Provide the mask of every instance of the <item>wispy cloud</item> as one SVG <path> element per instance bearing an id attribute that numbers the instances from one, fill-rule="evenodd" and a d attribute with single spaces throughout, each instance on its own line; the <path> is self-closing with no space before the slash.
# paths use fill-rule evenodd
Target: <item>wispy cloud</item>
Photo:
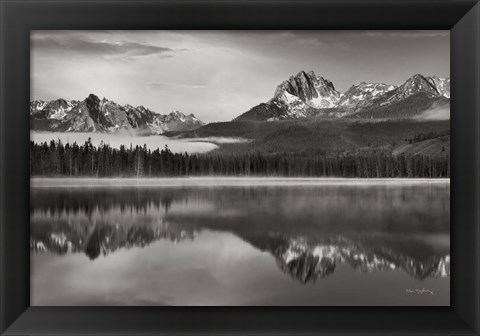
<path id="1" fill-rule="evenodd" d="M 291 43 L 294 43 L 315 48 L 332 48 L 346 50 L 350 48 L 349 44 L 336 38 L 324 35 L 320 37 L 316 34 L 309 32 L 304 33 L 297 31 L 283 31 L 274 35 L 281 38 L 286 39 Z"/>
<path id="2" fill-rule="evenodd" d="M 49 51 L 73 52 L 79 55 L 96 55 L 106 57 L 116 56 L 123 57 L 133 57 L 153 55 L 159 55 L 163 57 L 172 56 L 167 54 L 174 51 L 172 48 L 150 44 L 126 41 L 90 40 L 81 36 L 60 36 L 34 36 L 32 39 L 32 47 L 37 51 Z"/>
<path id="3" fill-rule="evenodd" d="M 444 101 L 440 101 L 433 105 L 427 110 L 417 117 L 418 119 L 433 120 L 443 120 L 450 119 L 450 103 L 449 101 L 445 102 Z"/>
<path id="4" fill-rule="evenodd" d="M 185 88 L 198 89 L 202 89 L 207 87 L 207 85 L 201 84 L 189 84 L 183 83 L 163 82 L 156 82 L 154 83 L 148 83 L 146 86 L 151 89 L 163 88 L 168 87 Z"/>
<path id="5" fill-rule="evenodd" d="M 445 37 L 449 37 L 449 31 L 445 31 L 440 31 L 367 31 L 363 32 L 363 36 L 372 37 L 382 37 L 403 38 L 426 38 Z"/>
<path id="6" fill-rule="evenodd" d="M 335 48 L 342 49 L 346 50 L 349 49 L 349 45 L 346 43 L 338 41 L 333 41 L 325 40 L 318 38 L 304 38 L 302 39 L 297 39 L 296 42 L 301 44 L 306 45 L 317 47 L 322 47 Z"/>
<path id="7" fill-rule="evenodd" d="M 216 144 L 224 144 L 243 143 L 247 143 L 252 141 L 252 140 L 239 137 L 205 137 L 203 138 L 191 138 L 186 140 L 186 141 L 191 142 L 208 142 Z"/>

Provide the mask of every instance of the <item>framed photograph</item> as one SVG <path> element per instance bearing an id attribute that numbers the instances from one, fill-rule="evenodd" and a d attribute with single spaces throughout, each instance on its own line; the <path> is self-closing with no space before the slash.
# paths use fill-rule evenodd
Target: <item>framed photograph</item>
<path id="1" fill-rule="evenodd" d="M 424 334 L 479 335 L 479 276 L 480 4 L 476 1 L 271 1 L 1 1 L 1 260 L 0 331 L 2 335 L 89 334 Z"/>

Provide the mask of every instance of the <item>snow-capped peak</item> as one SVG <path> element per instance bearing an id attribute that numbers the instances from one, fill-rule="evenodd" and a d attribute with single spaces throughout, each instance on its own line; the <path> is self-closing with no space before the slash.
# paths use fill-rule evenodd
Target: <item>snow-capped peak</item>
<path id="1" fill-rule="evenodd" d="M 395 90 L 396 86 L 383 83 L 371 83 L 361 82 L 360 84 L 354 85 L 347 90 L 342 96 L 337 105 L 339 107 L 354 109 L 367 106 L 373 102 L 373 100 L 390 91 Z"/>
<path id="2" fill-rule="evenodd" d="M 44 101 L 38 100 L 30 103 L 30 114 L 39 114 L 37 113 L 43 114 L 45 118 L 59 120 L 63 118 L 67 113 L 71 111 L 77 102 L 75 101 L 69 101 L 61 98 L 56 100 L 48 101 Z"/>
<path id="3" fill-rule="evenodd" d="M 427 79 L 437 90 L 439 94 L 447 98 L 450 98 L 450 78 L 440 78 L 436 76 L 429 76 L 431 77 L 427 77 Z"/>
<path id="4" fill-rule="evenodd" d="M 307 72 L 301 71 L 296 75 L 291 77 L 287 80 L 283 82 L 276 88 L 273 100 L 281 101 L 288 106 L 293 104 L 293 105 L 289 112 L 296 115 L 300 112 L 305 112 L 309 107 L 314 108 L 328 108 L 336 106 L 340 97 L 340 93 L 336 91 L 332 82 L 322 77 L 318 76 L 312 71 Z"/>
<path id="5" fill-rule="evenodd" d="M 135 107 L 129 104 L 121 105 L 104 97 L 100 99 L 94 94 L 90 94 L 87 98 L 82 101 L 67 101 L 63 99 L 52 100 L 48 102 L 40 101 L 32 101 L 30 104 L 30 115 L 34 120 L 38 120 L 42 119 L 56 121 L 51 123 L 34 123 L 37 125 L 44 125 L 41 130 L 68 132 L 108 132 L 127 131 L 134 134 L 138 131 L 144 133 L 158 134 L 167 131 L 189 130 L 197 128 L 205 124 L 192 114 L 186 116 L 181 112 L 176 110 L 167 115 L 163 115 L 152 111 L 142 105 Z"/>
<path id="6" fill-rule="evenodd" d="M 388 100 L 381 104 L 388 104 L 399 101 L 413 95 L 421 93 L 426 95 L 430 98 L 440 97 L 442 96 L 450 99 L 450 78 L 445 79 L 434 76 L 424 76 L 420 74 L 416 74 L 406 80 L 405 83 L 398 87 L 394 94 Z"/>

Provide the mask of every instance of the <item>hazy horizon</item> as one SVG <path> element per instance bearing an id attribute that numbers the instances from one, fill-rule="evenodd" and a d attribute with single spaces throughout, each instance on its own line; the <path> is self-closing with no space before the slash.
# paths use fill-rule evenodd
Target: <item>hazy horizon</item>
<path id="1" fill-rule="evenodd" d="M 192 113 L 205 122 L 231 120 L 254 106 L 271 98 L 277 85 L 302 70 L 308 71 L 313 70 L 317 75 L 331 80 L 339 92 L 344 92 L 352 85 L 362 82 L 381 82 L 398 86 L 415 73 L 445 77 L 450 77 L 449 31 L 32 31 L 31 36 L 31 99 L 50 100 L 60 98 L 72 100 L 82 100 L 92 93 L 121 104 L 142 105 L 164 115 L 176 109 L 186 114 Z"/>

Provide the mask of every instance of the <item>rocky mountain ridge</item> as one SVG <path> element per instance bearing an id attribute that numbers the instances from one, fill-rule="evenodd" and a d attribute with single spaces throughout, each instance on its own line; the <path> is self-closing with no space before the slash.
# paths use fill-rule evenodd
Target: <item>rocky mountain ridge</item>
<path id="1" fill-rule="evenodd" d="M 162 134 L 167 131 L 188 131 L 200 127 L 205 124 L 192 114 L 186 115 L 179 111 L 174 111 L 165 115 L 159 114 L 143 106 L 134 107 L 128 104 L 123 106 L 105 98 L 102 99 L 91 93 L 87 98 L 81 101 L 73 100 L 69 101 L 62 98 L 50 101 L 37 100 L 30 102 L 30 113 L 31 129 L 42 131 L 65 132 L 89 132 L 112 133 L 149 134 Z"/>
<path id="2" fill-rule="evenodd" d="M 398 119 L 413 115 L 407 111 L 412 109 L 411 101 L 418 101 L 417 97 L 421 97 L 421 106 L 418 110 L 424 111 L 439 99 L 450 99 L 450 79 L 416 74 L 399 86 L 382 83 L 370 83 L 362 82 L 352 86 L 344 93 L 340 93 L 328 79 L 318 76 L 312 71 L 301 71 L 296 75 L 291 77 L 277 86 L 273 98 L 267 102 L 258 105 L 234 119 L 234 121 L 257 120 L 271 121 L 289 119 L 293 119 L 316 116 L 343 117 L 348 117 L 353 115 L 359 119 L 368 116 L 372 118 L 372 114 L 362 114 L 362 112 L 381 107 L 392 110 L 381 113 L 382 118 Z M 407 104 L 403 104 L 404 100 L 413 97 Z"/>

